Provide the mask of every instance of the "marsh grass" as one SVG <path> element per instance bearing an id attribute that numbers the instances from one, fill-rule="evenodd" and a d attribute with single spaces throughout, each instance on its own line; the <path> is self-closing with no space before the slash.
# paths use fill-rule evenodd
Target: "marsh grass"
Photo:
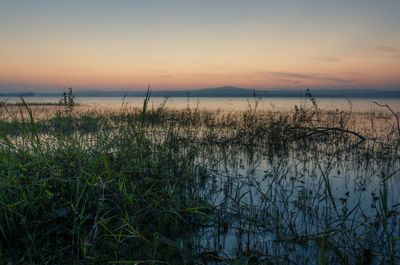
<path id="1" fill-rule="evenodd" d="M 198 108 L 170 109 L 164 105 L 149 107 L 150 89 L 141 108 L 132 108 L 123 104 L 120 109 L 107 111 L 80 109 L 74 105 L 60 106 L 51 112 L 38 113 L 23 101 L 12 110 L 2 105 L 0 131 L 0 263 L 11 264 L 278 264 L 396 264 L 399 260 L 399 230 L 397 194 L 399 162 L 399 140 L 396 126 L 380 123 L 377 114 L 364 114 L 340 111 L 321 111 L 315 98 L 311 107 L 297 106 L 287 112 L 259 111 L 255 102 L 249 102 L 249 110 L 238 112 L 206 111 Z"/>

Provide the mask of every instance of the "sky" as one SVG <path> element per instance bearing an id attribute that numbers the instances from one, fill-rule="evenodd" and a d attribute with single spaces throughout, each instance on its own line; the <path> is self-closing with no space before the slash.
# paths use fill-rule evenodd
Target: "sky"
<path id="1" fill-rule="evenodd" d="M 113 1 L 97 0 L 64 1 L 44 0 L 0 0 L 0 92 L 19 92 L 28 91 L 49 92 L 71 87 L 75 89 L 144 90 L 150 83 L 153 90 L 193 89 L 224 86 L 233 86 L 257 89 L 335 88 L 346 89 L 400 89 L 400 0 L 275 0 L 180 0 Z"/>

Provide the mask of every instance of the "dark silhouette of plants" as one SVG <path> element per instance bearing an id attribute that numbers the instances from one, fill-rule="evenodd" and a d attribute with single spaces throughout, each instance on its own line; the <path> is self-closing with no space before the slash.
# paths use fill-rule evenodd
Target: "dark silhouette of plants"
<path id="1" fill-rule="evenodd" d="M 64 92 L 62 97 L 59 101 L 59 105 L 64 107 L 64 113 L 67 114 L 71 114 L 76 104 L 75 102 L 75 98 L 72 92 L 72 87 L 68 87 L 68 92 Z"/>
<path id="2" fill-rule="evenodd" d="M 306 96 L 312 103 L 315 109 L 318 109 L 318 106 L 317 101 L 312 95 L 309 88 L 308 90 L 307 88 L 306 92 Z"/>

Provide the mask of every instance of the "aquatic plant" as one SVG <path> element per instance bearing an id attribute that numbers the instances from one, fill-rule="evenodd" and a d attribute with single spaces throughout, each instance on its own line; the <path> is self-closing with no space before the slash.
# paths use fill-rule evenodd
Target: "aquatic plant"
<path id="1" fill-rule="evenodd" d="M 383 127 L 377 131 L 377 116 L 338 111 L 322 111 L 315 102 L 311 108 L 298 106 L 287 112 L 260 111 L 253 104 L 244 112 L 216 112 L 187 108 L 179 110 L 169 108 L 165 105 L 149 108 L 150 88 L 147 95 L 141 108 L 124 106 L 119 110 L 106 111 L 82 110 L 75 106 L 73 110 L 58 115 L 56 109 L 46 117 L 37 113 L 23 99 L 15 112 L 7 110 L 10 117 L 2 118 L 0 127 L 0 263 L 19 264 L 166 264 L 370 264 L 379 263 L 394 264 L 399 262 L 398 202 L 395 194 L 398 183 L 399 157 L 398 138 L 393 136 L 394 127 Z"/>

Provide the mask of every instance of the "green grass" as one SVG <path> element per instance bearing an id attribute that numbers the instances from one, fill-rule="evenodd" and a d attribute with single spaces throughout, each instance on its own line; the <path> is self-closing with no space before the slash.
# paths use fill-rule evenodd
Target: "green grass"
<path id="1" fill-rule="evenodd" d="M 385 132 L 378 135 L 376 130 L 355 125 L 355 113 L 341 111 L 327 112 L 318 109 L 316 103 L 311 108 L 297 107 L 287 112 L 261 112 L 255 107 L 236 113 L 212 112 L 187 108 L 180 111 L 163 107 L 148 109 L 149 91 L 141 108 L 122 108 L 116 112 L 77 111 L 75 106 L 60 109 L 39 120 L 29 106 L 23 102 L 15 114 L 3 110 L 0 125 L 0 263 L 9 264 L 243 264 L 364 264 L 381 261 L 391 265 L 399 261 L 398 230 L 396 226 L 397 205 L 390 204 L 387 183 L 397 178 L 398 156 L 398 135 L 395 127 L 387 127 Z M 348 166 L 364 175 L 354 179 L 354 190 L 334 191 L 332 175 Z M 383 171 L 388 171 L 377 190 L 362 183 L 368 183 L 367 177 Z M 377 206 L 368 211 L 363 203 L 365 193 L 375 191 L 378 197 L 369 200 Z M 259 168 L 264 170 L 263 174 L 255 173 Z M 224 244 L 236 245 L 233 249 Z"/>

